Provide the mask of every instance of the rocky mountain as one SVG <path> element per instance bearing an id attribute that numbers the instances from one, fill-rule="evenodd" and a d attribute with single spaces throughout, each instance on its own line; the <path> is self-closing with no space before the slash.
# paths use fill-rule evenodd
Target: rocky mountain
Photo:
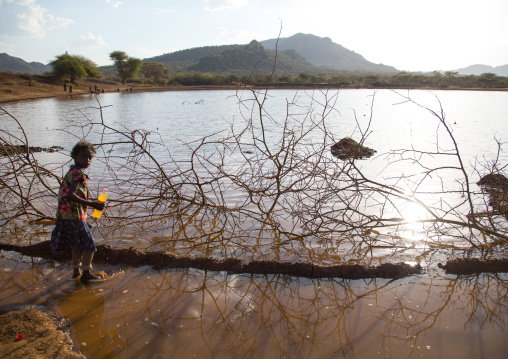
<path id="1" fill-rule="evenodd" d="M 465 68 L 454 70 L 461 75 L 480 75 L 486 73 L 493 73 L 497 75 L 497 76 L 508 77 L 508 65 L 505 65 L 494 67 L 487 65 L 475 64 L 477 65 L 472 65 Z"/>
<path id="2" fill-rule="evenodd" d="M 14 73 L 26 73 L 35 74 L 39 75 L 45 72 L 51 71 L 51 67 L 38 62 L 27 62 L 19 58 L 11 56 L 5 53 L 0 53 L 0 71 L 10 71 Z"/>
<path id="3" fill-rule="evenodd" d="M 363 56 L 347 49 L 340 45 L 335 43 L 329 38 L 324 38 L 309 34 L 298 33 L 288 38 L 273 39 L 261 41 L 261 43 L 265 48 L 273 50 L 277 47 L 278 51 L 293 50 L 298 54 L 314 65 L 319 67 L 342 71 L 354 72 L 389 73 L 396 73 L 399 71 L 393 67 L 380 64 L 375 64 L 366 60 Z"/>

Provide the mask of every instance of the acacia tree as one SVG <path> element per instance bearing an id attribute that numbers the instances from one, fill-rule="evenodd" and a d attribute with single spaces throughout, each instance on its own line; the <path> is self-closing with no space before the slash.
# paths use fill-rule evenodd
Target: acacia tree
<path id="1" fill-rule="evenodd" d="M 140 72 L 145 78 L 151 81 L 158 82 L 159 82 L 168 76 L 169 71 L 168 70 L 163 64 L 155 62 L 144 62 L 141 67 Z"/>
<path id="2" fill-rule="evenodd" d="M 138 58 L 130 57 L 124 52 L 122 51 L 114 51 L 110 53 L 110 59 L 114 61 L 119 75 L 124 85 L 127 79 L 135 77 L 144 62 Z"/>
<path id="3" fill-rule="evenodd" d="M 53 67 L 53 74 L 59 78 L 70 77 L 70 80 L 73 84 L 77 80 L 81 78 L 88 77 L 101 77 L 101 72 L 97 69 L 97 65 L 92 61 L 82 56 L 78 55 L 70 55 L 67 53 L 55 57 L 57 58 L 49 64 Z"/>

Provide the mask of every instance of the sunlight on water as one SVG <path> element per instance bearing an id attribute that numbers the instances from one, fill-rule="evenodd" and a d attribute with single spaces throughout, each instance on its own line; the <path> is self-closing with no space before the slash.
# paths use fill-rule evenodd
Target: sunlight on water
<path id="1" fill-rule="evenodd" d="M 428 211 L 421 207 L 423 206 L 414 203 L 408 202 L 410 203 L 405 203 L 405 205 L 400 208 L 400 210 L 403 216 L 403 218 L 411 224 L 416 224 L 417 220 L 422 220 L 429 217 Z"/>

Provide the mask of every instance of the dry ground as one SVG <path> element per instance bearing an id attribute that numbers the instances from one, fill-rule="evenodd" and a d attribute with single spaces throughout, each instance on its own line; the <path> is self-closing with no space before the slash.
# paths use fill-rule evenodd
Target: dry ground
<path id="1" fill-rule="evenodd" d="M 237 88 L 233 86 L 187 86 L 175 85 L 161 86 L 137 83 L 127 83 L 124 85 L 117 81 L 97 79 L 97 80 L 92 79 L 80 80 L 77 84 L 73 84 L 72 93 L 69 92 L 69 88 L 64 92 L 64 81 L 57 81 L 41 76 L 33 76 L 26 74 L 14 74 L 7 72 L 0 72 L 0 104 L 6 102 L 43 98 L 87 94 L 96 86 L 105 92 L 121 92 L 168 91 L 199 90 Z"/>
<path id="2" fill-rule="evenodd" d="M 124 91 L 131 87 L 123 86 L 119 83 L 112 81 L 101 81 L 101 83 L 93 82 L 85 80 L 73 85 L 73 92 L 64 91 L 63 85 L 64 81 L 53 81 L 44 77 L 36 76 L 13 74 L 6 72 L 0 72 L 0 103 L 4 102 L 42 98 L 48 97 L 67 96 L 89 93 L 89 85 L 93 88 L 96 85 L 108 92 L 116 91 L 119 89 Z"/>
<path id="3" fill-rule="evenodd" d="M 80 354 L 74 352 L 71 339 L 65 334 L 64 330 L 68 329 L 68 325 L 59 318 L 55 316 L 51 317 L 35 309 L 27 309 L 25 310 L 13 311 L 0 315 L 0 357 L 7 359 L 48 358 L 62 359 L 85 358 Z"/>

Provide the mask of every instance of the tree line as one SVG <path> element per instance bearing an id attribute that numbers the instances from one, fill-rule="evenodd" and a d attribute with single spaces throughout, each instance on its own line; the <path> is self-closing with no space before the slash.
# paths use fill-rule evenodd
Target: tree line
<path id="1" fill-rule="evenodd" d="M 344 88 L 493 88 L 508 88 L 508 77 L 502 77 L 492 73 L 486 73 L 479 75 L 462 76 L 453 71 L 441 72 L 435 71 L 429 74 L 407 72 L 403 71 L 395 74 L 385 75 L 351 73 L 347 74 L 330 73 L 312 74 L 302 72 L 296 75 L 285 74 L 281 75 L 266 74 L 244 75 L 223 73 L 181 72 L 172 75 L 169 69 L 161 63 L 153 62 L 144 62 L 140 59 L 128 56 L 124 51 L 112 51 L 109 56 L 114 62 L 116 72 L 115 79 L 123 83 L 130 82 L 144 83 L 158 85 L 182 85 L 186 86 L 199 85 L 213 85 L 217 86 L 242 84 L 250 85 L 294 86 L 317 85 Z M 53 68 L 52 75 L 60 79 L 69 79 L 72 84 L 83 78 L 98 78 L 104 76 L 94 62 L 82 56 L 65 53 L 56 57 L 50 64 Z"/>

